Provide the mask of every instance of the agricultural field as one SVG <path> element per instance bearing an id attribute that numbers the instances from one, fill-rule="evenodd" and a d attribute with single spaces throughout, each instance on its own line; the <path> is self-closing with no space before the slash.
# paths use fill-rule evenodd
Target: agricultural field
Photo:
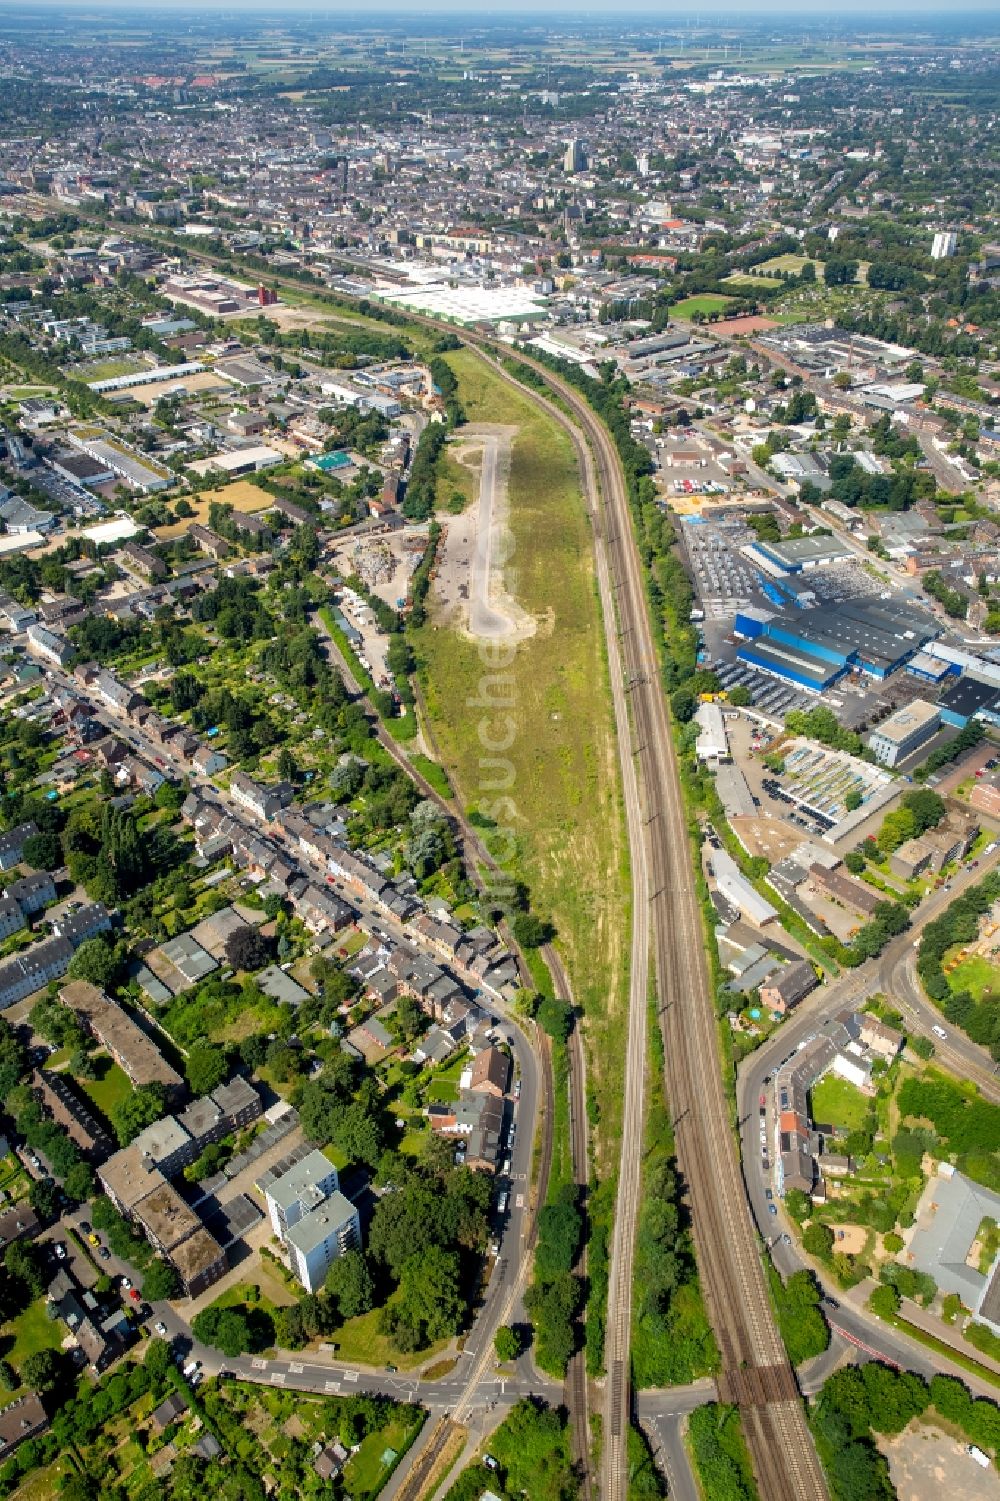
<path id="1" fill-rule="evenodd" d="M 481 819 L 488 836 L 490 819 L 513 828 L 513 847 L 503 828 L 494 841 L 497 857 L 530 885 L 534 910 L 554 921 L 577 998 L 587 1014 L 594 1081 L 611 1146 L 621 1109 L 622 1048 L 618 1022 L 624 1005 L 628 896 L 615 741 L 608 692 L 602 628 L 594 580 L 590 532 L 571 444 L 561 430 L 530 401 L 507 386 L 469 351 L 449 355 L 468 420 L 516 425 L 509 489 L 513 554 L 504 579 L 519 606 L 535 621 L 535 632 L 509 649 L 512 659 L 493 684 L 477 643 L 434 619 L 432 588 L 430 621 L 413 635 L 432 746 L 466 808 Z M 475 700 L 500 686 L 503 699 L 503 757 L 485 753 L 480 739 L 484 713 Z"/>

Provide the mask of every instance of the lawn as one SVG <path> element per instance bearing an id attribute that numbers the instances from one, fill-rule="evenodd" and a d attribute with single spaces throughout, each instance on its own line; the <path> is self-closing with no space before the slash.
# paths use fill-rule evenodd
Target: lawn
<path id="1" fill-rule="evenodd" d="M 49 1466 L 33 1471 L 12 1494 L 12 1501 L 48 1501 L 59 1492 L 62 1480 L 77 1473 L 77 1467 L 68 1455 L 63 1455 Z"/>
<path id="2" fill-rule="evenodd" d="M 97 1080 L 80 1080 L 79 1082 L 90 1099 L 106 1119 L 110 1120 L 112 1109 L 132 1093 L 132 1085 L 124 1071 L 110 1058 L 99 1056 L 94 1060 L 101 1075 Z"/>
<path id="3" fill-rule="evenodd" d="M 712 294 L 706 293 L 687 298 L 673 305 L 670 310 L 672 316 L 677 318 L 690 320 L 697 314 L 707 315 L 722 311 L 735 299 L 719 294 Z"/>
<path id="4" fill-rule="evenodd" d="M 209 1306 L 220 1309 L 248 1306 L 255 1307 L 272 1316 L 279 1307 L 289 1307 L 295 1300 L 294 1296 L 283 1284 L 279 1272 L 271 1270 L 264 1261 L 260 1261 L 254 1271 L 254 1282 L 241 1281 L 222 1292 Z"/>
<path id="5" fill-rule="evenodd" d="M 773 258 L 760 264 L 760 270 L 764 275 L 777 273 L 778 277 L 784 272 L 788 272 L 798 275 L 810 260 L 809 256 L 787 253 Z M 817 279 L 822 281 L 824 273 L 823 263 L 814 261 Z"/>
<path id="6" fill-rule="evenodd" d="M 337 1360 L 378 1367 L 394 1363 L 401 1370 L 411 1370 L 432 1360 L 447 1347 L 448 1341 L 441 1339 L 418 1353 L 401 1353 L 385 1335 L 379 1332 L 380 1309 L 374 1309 L 368 1313 L 346 1321 L 331 1338 L 336 1345 Z"/>
<path id="7" fill-rule="evenodd" d="M 419 1430 L 420 1422 L 406 1424 L 399 1418 L 394 1418 L 385 1428 L 368 1435 L 345 1467 L 344 1478 L 348 1494 L 355 1495 L 376 1494 L 401 1454 L 409 1447 Z"/>
<path id="8" fill-rule="evenodd" d="M 586 1012 L 593 1084 L 607 1131 L 602 1134 L 606 1165 L 612 1162 L 622 1097 L 624 996 L 626 975 L 629 901 L 616 749 L 592 553 L 592 537 L 571 444 L 559 426 L 525 397 L 505 386 L 471 350 L 447 356 L 459 380 L 459 395 L 469 420 L 516 424 L 509 489 L 513 549 L 507 580 L 522 607 L 537 620 L 536 634 L 518 643 L 503 671 L 486 667 L 476 644 L 438 623 L 432 618 L 413 638 L 435 748 L 464 806 L 500 826 L 485 833 L 505 871 L 528 882 L 535 911 L 554 920 L 577 1000 Z M 504 698 L 499 714 L 488 718 L 473 703 L 483 692 Z M 503 754 L 485 753 L 479 737 L 484 729 L 504 741 Z"/>
<path id="9" fill-rule="evenodd" d="M 826 1075 L 811 1091 L 812 1111 L 813 1118 L 818 1122 L 844 1128 L 849 1131 L 859 1128 L 863 1124 L 868 1112 L 868 1100 L 855 1086 L 831 1073 Z"/>
<path id="10" fill-rule="evenodd" d="M 45 1349 L 60 1349 L 64 1331 L 60 1321 L 48 1318 L 44 1300 L 38 1299 L 31 1303 L 17 1317 L 3 1326 L 3 1358 L 9 1360 L 18 1371 L 27 1356 Z M 7 1340 L 13 1338 L 13 1344 L 7 1347 Z"/>
<path id="11" fill-rule="evenodd" d="M 983 998 L 984 994 L 994 993 L 1000 990 L 1000 968 L 981 955 L 974 954 L 950 968 L 947 954 L 944 965 L 949 984 L 954 992 L 968 991 L 978 1004 Z"/>

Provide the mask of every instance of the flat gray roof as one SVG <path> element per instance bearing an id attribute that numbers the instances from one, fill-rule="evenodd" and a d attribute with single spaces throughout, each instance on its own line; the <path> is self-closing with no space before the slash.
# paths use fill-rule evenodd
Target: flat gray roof
<path id="1" fill-rule="evenodd" d="M 356 1219 L 358 1213 L 354 1205 L 338 1190 L 325 1199 L 322 1204 L 300 1220 L 288 1231 L 287 1242 L 305 1255 Z"/>
<path id="2" fill-rule="evenodd" d="M 313 1149 L 267 1186 L 266 1193 L 282 1210 L 286 1209 L 292 1204 L 321 1192 L 318 1186 L 332 1176 L 335 1183 L 340 1180 L 335 1166 L 320 1149 Z"/>

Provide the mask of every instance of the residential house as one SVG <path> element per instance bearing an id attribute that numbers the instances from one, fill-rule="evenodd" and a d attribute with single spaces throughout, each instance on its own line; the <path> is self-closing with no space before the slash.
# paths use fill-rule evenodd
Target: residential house
<path id="1" fill-rule="evenodd" d="M 39 657 L 57 667 L 63 667 L 73 654 L 73 648 L 64 636 L 59 635 L 37 622 L 27 628 L 27 647 L 30 654 Z"/>
<path id="2" fill-rule="evenodd" d="M 41 910 L 56 899 L 56 888 L 52 876 L 46 872 L 39 872 L 21 878 L 4 887 L 4 895 L 16 902 L 25 916 L 30 916 Z"/>
<path id="3" fill-rule="evenodd" d="M 0 965 L 0 1011 L 31 995 L 53 980 L 59 979 L 65 974 L 74 953 L 73 945 L 63 937 L 53 937 L 15 955 Z"/>
<path id="4" fill-rule="evenodd" d="M 228 763 L 225 754 L 210 745 L 201 745 L 191 758 L 194 769 L 203 776 L 211 776 L 225 768 Z"/>
<path id="5" fill-rule="evenodd" d="M 34 821 L 30 821 L 0 834 L 0 871 L 7 871 L 22 862 L 25 842 L 36 835 L 39 831 Z"/>
<path id="6" fill-rule="evenodd" d="M 888 1062 L 892 1062 L 902 1047 L 905 1039 L 903 1033 L 883 1022 L 877 1017 L 868 1013 L 861 1013 L 859 1040 L 869 1051 Z"/>
<path id="7" fill-rule="evenodd" d="M 506 1094 L 509 1083 L 510 1071 L 510 1060 L 508 1055 L 500 1049 L 492 1046 L 484 1049 L 477 1054 L 472 1064 L 468 1088 L 473 1091 L 482 1091 L 501 1099 Z"/>
<path id="8" fill-rule="evenodd" d="M 265 822 L 270 822 L 282 808 L 286 807 L 293 800 L 294 790 L 288 782 L 266 786 L 255 781 L 241 771 L 235 771 L 231 779 L 229 791 L 232 800 Z"/>
<path id="9" fill-rule="evenodd" d="M 55 1122 L 62 1127 L 87 1159 L 93 1162 L 103 1160 L 116 1149 L 110 1136 L 64 1074 L 50 1070 L 34 1069 L 32 1075 L 32 1087 L 36 1096 Z"/>
<path id="10" fill-rule="evenodd" d="M 0 1459 L 10 1454 L 23 1442 L 48 1428 L 49 1421 L 41 1401 L 36 1393 L 30 1392 L 0 1411 Z"/>
<path id="11" fill-rule="evenodd" d="M 774 1013 L 783 1015 L 812 991 L 818 983 L 812 964 L 807 960 L 800 960 L 783 968 L 759 988 L 760 1003 Z"/>
<path id="12" fill-rule="evenodd" d="M 136 1088 L 155 1083 L 163 1085 L 169 1095 L 180 1095 L 184 1089 L 184 1080 L 165 1060 L 159 1050 L 146 1034 L 118 1004 L 97 987 L 85 981 L 73 981 L 60 990 L 60 1000 L 76 1013 L 87 1029 L 110 1054 Z"/>
<path id="13" fill-rule="evenodd" d="M 6 940 L 26 926 L 26 918 L 21 906 L 12 898 L 6 896 L 0 899 L 0 941 Z"/>
<path id="14" fill-rule="evenodd" d="M 333 1262 L 348 1252 L 361 1246 L 360 1218 L 357 1208 L 338 1190 L 326 1198 L 320 1206 L 306 1215 L 288 1230 L 285 1242 L 293 1271 L 306 1291 L 312 1293 L 320 1289 Z"/>
<path id="15" fill-rule="evenodd" d="M 117 558 L 125 570 L 149 579 L 158 579 L 166 577 L 168 571 L 163 561 L 153 552 L 130 540 L 122 548 Z"/>
<path id="16" fill-rule="evenodd" d="M 35 1212 L 25 1200 L 0 1214 L 0 1252 L 5 1251 L 8 1246 L 20 1239 L 33 1239 L 42 1231 L 42 1226 Z"/>

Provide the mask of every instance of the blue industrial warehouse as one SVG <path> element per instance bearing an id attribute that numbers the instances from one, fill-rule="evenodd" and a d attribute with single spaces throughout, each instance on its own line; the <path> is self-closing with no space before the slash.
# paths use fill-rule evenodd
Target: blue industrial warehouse
<path id="1" fill-rule="evenodd" d="M 846 673 L 856 670 L 880 682 L 914 658 L 941 630 L 930 615 L 916 607 L 874 599 L 844 600 L 835 608 L 804 609 L 795 607 L 776 612 L 753 607 L 737 612 L 733 633 L 742 641 L 737 652 L 738 659 L 782 679 L 821 693 Z"/>

